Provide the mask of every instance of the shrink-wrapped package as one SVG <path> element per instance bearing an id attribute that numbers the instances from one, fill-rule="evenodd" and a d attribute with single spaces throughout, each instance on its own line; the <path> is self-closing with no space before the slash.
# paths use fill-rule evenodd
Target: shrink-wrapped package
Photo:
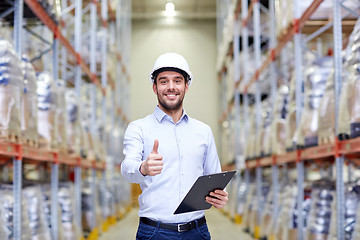
<path id="1" fill-rule="evenodd" d="M 122 195 L 126 193 L 122 192 L 123 188 L 122 187 L 122 181 L 123 179 L 117 175 L 116 177 L 115 175 L 112 181 L 113 185 L 113 189 L 115 208 L 115 212 L 118 217 L 121 217 L 125 210 L 126 205 L 125 204 L 123 201 Z"/>
<path id="2" fill-rule="evenodd" d="M 58 137 L 57 118 L 56 109 L 57 105 L 56 100 L 57 100 L 56 85 L 50 73 L 46 72 L 41 72 L 37 77 L 37 86 L 38 108 L 38 125 L 39 141 L 40 147 L 50 149 L 56 148 L 58 145 Z"/>
<path id="3" fill-rule="evenodd" d="M 320 103 L 320 101 L 324 94 L 327 80 L 332 70 L 333 61 L 331 57 L 321 57 L 312 62 L 309 67 L 305 70 L 304 83 L 305 88 L 304 101 L 304 107 L 302 111 L 301 116 L 300 122 L 295 134 L 296 143 L 298 146 L 302 146 L 307 147 L 314 146 L 318 144 L 318 110 Z"/>
<path id="4" fill-rule="evenodd" d="M 51 220 L 51 188 L 50 184 L 45 184 L 40 186 L 41 190 L 43 206 L 42 206 L 44 211 L 45 217 L 45 221 L 47 225 L 51 232 L 52 225 Z M 59 231 L 59 239 L 63 240 L 62 239 L 63 233 L 61 226 L 61 211 L 59 205 L 58 208 L 58 220 L 57 218 L 58 225 L 57 227 Z"/>
<path id="5" fill-rule="evenodd" d="M 81 226 L 78 226 L 75 222 L 75 207 L 74 188 L 73 183 L 67 182 L 63 182 L 59 184 L 59 189 L 58 196 L 59 204 L 61 211 L 61 217 L 60 215 L 61 222 L 61 226 L 63 234 L 63 240 L 77 240 L 81 238 L 82 234 Z"/>
<path id="6" fill-rule="evenodd" d="M 113 199 L 113 193 L 114 192 L 110 191 L 110 186 L 108 185 L 103 181 L 99 181 L 98 184 L 98 192 L 99 201 L 102 211 L 102 216 L 103 220 L 105 220 L 112 216 L 114 216 L 115 213 L 112 205 Z"/>
<path id="7" fill-rule="evenodd" d="M 260 223 L 261 235 L 260 235 L 262 238 L 269 237 L 271 233 L 271 227 L 272 229 L 274 224 L 273 217 L 274 212 L 273 201 L 273 189 L 271 189 L 264 205 L 264 209 L 261 221 Z"/>
<path id="8" fill-rule="evenodd" d="M 332 204 L 335 194 L 335 184 L 333 181 L 325 179 L 315 181 L 312 186 L 311 199 L 311 206 L 308 219 L 307 238 L 309 240 L 327 239 L 330 232 L 330 225 L 331 219 L 336 215 L 333 215 Z"/>
<path id="9" fill-rule="evenodd" d="M 256 112 L 254 107 L 249 107 L 249 111 L 250 119 L 249 117 L 248 124 L 249 128 L 247 133 L 248 139 L 246 147 L 246 158 L 249 159 L 259 156 L 257 149 L 259 148 L 256 143 L 257 139 L 256 132 Z"/>
<path id="10" fill-rule="evenodd" d="M 0 137 L 13 142 L 19 142 L 21 135 L 21 108 L 20 110 L 21 97 L 23 90 L 23 76 L 21 66 L 21 61 L 17 56 L 12 46 L 9 42 L 5 40 L 0 38 Z"/>
<path id="11" fill-rule="evenodd" d="M 35 147 L 38 146 L 38 139 L 37 116 L 38 112 L 37 103 L 37 91 L 36 74 L 34 69 L 32 65 L 29 61 L 26 55 L 23 55 L 22 60 L 22 67 L 24 78 L 24 90 L 22 95 L 21 118 L 22 142 L 27 145 Z"/>
<path id="12" fill-rule="evenodd" d="M 80 113 L 79 100 L 76 94 L 74 89 L 67 89 L 65 94 L 66 104 L 66 109 L 67 115 L 66 113 L 67 131 L 66 130 L 67 138 L 67 148 L 70 153 L 81 154 L 80 149 L 81 151 L 81 127 L 80 122 L 81 118 Z"/>
<path id="13" fill-rule="evenodd" d="M 282 202 L 281 207 L 278 218 L 275 224 L 275 228 L 273 232 L 277 239 L 282 240 L 289 240 L 287 239 L 297 240 L 297 223 L 298 219 L 297 202 L 297 186 L 294 184 L 290 184 L 284 186 L 281 190 L 279 198 Z M 307 224 L 307 219 L 308 213 L 310 209 L 310 205 L 311 201 L 306 190 L 304 193 L 305 198 L 303 204 L 303 208 L 302 206 L 303 212 L 301 213 L 303 216 L 304 224 L 305 228 Z"/>
<path id="14" fill-rule="evenodd" d="M 92 160 L 96 159 L 97 146 L 94 137 L 94 133 L 92 128 L 91 117 L 92 117 L 91 108 L 90 104 L 87 102 L 82 102 L 81 105 L 81 123 L 80 121 L 81 129 L 81 152 L 86 155 L 88 159 Z"/>
<path id="15" fill-rule="evenodd" d="M 243 220 L 245 214 L 247 201 L 249 188 L 250 188 L 248 184 L 244 181 L 241 181 L 239 184 L 237 194 L 237 198 L 236 196 L 237 202 L 236 212 Z"/>
<path id="16" fill-rule="evenodd" d="M 344 240 L 355 240 L 360 238 L 360 214 L 359 210 L 360 202 L 360 185 L 357 183 L 350 183 L 345 186 L 345 206 L 344 210 L 345 210 L 344 216 L 345 226 L 344 225 L 345 236 Z M 332 209 L 336 209 L 332 213 L 334 217 L 331 218 L 331 222 L 330 235 L 328 240 L 337 240 L 337 227 L 336 222 L 337 218 L 336 205 L 336 197 L 332 205 Z"/>
<path id="17" fill-rule="evenodd" d="M 244 210 L 243 217 L 243 227 L 244 231 L 249 232 L 250 232 L 250 228 L 252 224 L 252 212 L 257 210 L 255 210 L 253 205 L 256 200 L 256 187 L 254 183 L 250 183 L 248 189 L 247 194 L 245 198 Z"/>
<path id="18" fill-rule="evenodd" d="M 262 120 L 260 132 L 260 140 L 259 138 L 260 145 L 261 151 L 260 149 L 261 156 L 268 156 L 270 155 L 272 151 L 271 146 L 271 126 L 273 118 L 273 104 L 271 100 L 272 99 L 267 99 L 263 101 L 262 102 Z"/>
<path id="19" fill-rule="evenodd" d="M 50 240 L 51 238 L 50 230 L 46 219 L 42 194 L 41 190 L 39 186 L 32 186 L 26 187 L 23 191 L 24 200 L 25 200 L 27 204 L 27 211 L 30 225 L 31 235 L 29 239 L 36 240 Z"/>
<path id="20" fill-rule="evenodd" d="M 0 225 L 1 231 L 0 229 L 1 239 L 4 240 L 10 240 L 14 239 L 14 230 L 15 232 L 14 225 L 14 202 L 13 185 L 8 185 L 2 184 L 0 187 L 0 218 L 1 218 L 0 222 L 3 223 Z M 31 232 L 28 211 L 21 211 L 21 231 L 20 240 L 27 240 L 31 239 Z M 28 209 L 28 207 L 25 199 L 22 199 L 21 205 L 22 209 Z"/>
<path id="21" fill-rule="evenodd" d="M 338 124 L 338 132 L 340 139 L 345 139 L 350 137 L 355 137 L 360 136 L 360 129 L 359 125 L 360 120 L 360 116 L 358 107 L 360 102 L 359 96 L 360 92 L 360 77 L 359 79 L 360 71 L 360 19 L 358 19 L 355 26 L 353 31 L 350 36 L 348 44 L 344 52 L 344 63 L 342 81 L 342 86 L 339 105 Z"/>
<path id="22" fill-rule="evenodd" d="M 65 100 L 66 90 L 65 81 L 61 79 L 59 79 L 55 82 L 57 83 L 56 90 L 56 118 L 57 126 L 56 124 L 57 132 L 57 137 L 58 149 L 63 152 L 66 152 L 67 146 L 67 130 L 68 128 L 67 123 L 66 98 Z"/>
<path id="23" fill-rule="evenodd" d="M 289 89 L 287 85 L 283 85 L 279 87 L 274 106 L 273 115 L 273 120 L 271 126 L 271 138 L 272 152 L 275 154 L 282 154 L 286 152 L 286 122 L 287 110 L 289 99 L 288 101 L 289 93 Z"/>
<path id="24" fill-rule="evenodd" d="M 82 226 L 84 233 L 89 233 L 96 227 L 100 226 L 102 222 L 101 215 L 101 211 L 99 203 L 98 192 L 95 187 L 95 192 L 92 192 L 92 186 L 99 186 L 97 182 L 93 182 L 92 178 L 88 177 L 83 181 L 82 186 L 82 206 Z"/>
<path id="25" fill-rule="evenodd" d="M 290 82 L 289 94 L 287 108 L 287 113 L 285 121 L 285 126 L 286 142 L 285 146 L 287 151 L 292 150 L 293 150 L 294 144 L 294 137 L 296 129 L 296 109 L 295 88 L 295 76 L 293 73 Z"/>
<path id="26" fill-rule="evenodd" d="M 335 139 L 335 108 L 334 85 L 334 71 L 332 70 L 326 82 L 326 86 L 325 91 L 320 103 L 318 110 L 318 144 L 320 145 L 329 143 L 333 143 Z"/>

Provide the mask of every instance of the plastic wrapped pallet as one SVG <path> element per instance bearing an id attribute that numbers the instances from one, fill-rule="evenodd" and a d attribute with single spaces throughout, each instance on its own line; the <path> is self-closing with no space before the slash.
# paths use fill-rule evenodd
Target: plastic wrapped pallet
<path id="1" fill-rule="evenodd" d="M 247 134 L 249 137 L 247 142 L 246 151 L 246 157 L 249 159 L 259 156 L 259 155 L 257 151 L 256 139 L 257 141 L 256 132 L 256 112 L 254 107 L 249 107 L 249 113 L 250 117 L 248 123 L 249 128 Z"/>
<path id="2" fill-rule="evenodd" d="M 285 141 L 286 143 L 286 121 L 288 100 L 289 93 L 289 89 L 287 85 L 283 85 L 279 87 L 279 88 L 274 107 L 273 119 L 271 127 L 271 136 L 272 152 L 275 154 L 282 154 L 286 152 Z"/>
<path id="3" fill-rule="evenodd" d="M 335 194 L 335 183 L 330 180 L 323 179 L 313 183 L 311 197 L 312 202 L 311 205 L 311 209 L 309 214 L 307 234 L 307 240 L 318 240 L 327 239 L 330 232 L 330 226 L 331 218 L 334 217 L 332 208 L 332 204 Z"/>
<path id="4" fill-rule="evenodd" d="M 38 146 L 38 138 L 37 117 L 38 113 L 37 104 L 37 95 L 36 74 L 34 68 L 28 59 L 26 55 L 23 55 L 22 60 L 22 67 L 24 78 L 24 90 L 22 96 L 21 119 L 22 141 L 25 145 L 34 147 Z"/>
<path id="5" fill-rule="evenodd" d="M 12 46 L 9 42 L 5 40 L 0 38 L 0 137 L 13 142 L 19 142 L 21 135 L 21 108 L 20 110 L 21 97 L 23 90 L 23 76 L 21 66 L 21 61 L 17 56 Z"/>
<path id="6" fill-rule="evenodd" d="M 260 140 L 259 138 L 260 143 L 261 151 L 260 149 L 261 156 L 268 156 L 270 155 L 272 151 L 271 146 L 271 126 L 273 118 L 273 104 L 271 100 L 272 99 L 267 99 L 263 101 L 262 102 L 262 120 L 260 134 Z"/>
<path id="7" fill-rule="evenodd" d="M 290 82 L 289 94 L 287 108 L 287 113 L 285 121 L 285 128 L 286 140 L 285 142 L 286 150 L 292 150 L 294 146 L 294 136 L 296 129 L 296 111 L 295 90 L 295 77 L 293 73 Z"/>
<path id="8" fill-rule="evenodd" d="M 26 187 L 23 191 L 24 200 L 27 202 L 27 210 L 31 231 L 31 240 L 51 240 L 50 230 L 47 224 L 44 210 L 43 206 L 44 206 L 41 190 L 39 186 L 29 186 L 31 187 Z"/>
<path id="9" fill-rule="evenodd" d="M 244 219 L 244 215 L 246 210 L 246 206 L 248 195 L 249 188 L 248 183 L 247 185 L 245 181 L 241 181 L 238 188 L 236 200 L 237 202 L 236 213 L 240 216 L 240 220 L 241 224 L 243 219 Z"/>
<path id="10" fill-rule="evenodd" d="M 360 200 L 358 198 L 358 201 L 355 214 L 356 214 L 354 225 L 354 227 L 353 231 L 351 235 L 352 236 L 351 240 L 353 240 L 360 239 L 360 203 L 359 205 Z M 335 223 L 331 226 L 336 226 Z M 332 227 L 332 231 L 333 229 L 335 227 Z"/>
<path id="11" fill-rule="evenodd" d="M 58 135 L 56 107 L 57 107 L 56 98 L 57 95 L 56 90 L 56 85 L 50 73 L 46 72 L 41 72 L 37 77 L 37 85 L 38 107 L 38 126 L 39 140 L 39 144 L 41 148 L 52 149 L 58 147 Z"/>
<path id="12" fill-rule="evenodd" d="M 360 185 L 357 183 L 351 183 L 346 185 L 345 192 L 345 218 L 344 216 L 345 224 L 344 228 L 345 236 L 344 240 L 354 240 L 359 239 L 360 235 L 360 214 L 359 210 L 360 202 Z M 336 210 L 332 212 L 335 217 L 331 219 L 331 223 L 330 234 L 328 240 L 337 240 L 337 234 L 336 219 L 337 214 Z M 336 198 L 332 205 L 332 209 L 336 209 Z"/>
<path id="13" fill-rule="evenodd" d="M 0 227 L 1 229 L 0 234 L 3 234 L 2 240 L 10 240 L 14 239 L 14 231 L 15 231 L 13 223 L 14 217 L 13 219 L 14 213 L 14 202 L 13 185 L 0 185 L 0 214 L 1 222 L 3 223 Z M 31 231 L 30 226 L 28 212 L 23 210 L 21 213 L 21 234 L 20 239 L 24 240 L 28 240 L 31 235 Z M 25 199 L 22 199 L 21 205 L 22 209 L 27 209 L 27 205 Z"/>
<path id="14" fill-rule="evenodd" d="M 81 135 L 82 139 L 81 140 L 82 144 L 81 147 L 81 151 L 86 155 L 88 159 L 92 160 L 96 159 L 97 148 L 93 132 L 91 128 L 91 117 L 92 117 L 90 104 L 87 102 L 82 102 L 81 107 L 81 120 L 80 124 L 81 126 Z"/>
<path id="15" fill-rule="evenodd" d="M 297 213 L 297 187 L 294 183 L 284 186 L 281 192 L 279 197 L 282 203 L 278 218 L 275 224 L 275 228 L 273 232 L 277 239 L 282 240 L 289 240 L 287 239 L 296 240 L 297 238 Z M 311 202 L 309 197 L 304 194 L 305 198 L 303 204 L 303 211 L 302 213 L 304 221 L 304 226 L 306 227 L 308 213 L 310 208 L 310 204 Z"/>
<path id="16" fill-rule="evenodd" d="M 63 240 L 76 240 L 80 239 L 82 235 L 80 226 L 78 226 L 75 222 L 75 207 L 74 188 L 73 183 L 67 182 L 63 182 L 59 184 L 59 190 L 58 194 L 59 204 L 61 211 L 61 225 L 63 232 Z"/>
<path id="17" fill-rule="evenodd" d="M 47 225 L 49 230 L 51 231 L 52 226 L 51 223 L 51 188 L 49 184 L 45 184 L 40 186 L 41 190 L 43 206 L 43 208 L 45 215 L 45 221 Z M 59 240 L 63 240 L 63 231 L 61 223 L 61 210 L 59 206 L 58 207 L 58 220 L 57 218 L 58 225 L 59 237 L 58 235 Z"/>
<path id="18" fill-rule="evenodd" d="M 56 128 L 58 129 L 57 132 L 57 137 L 58 149 L 62 152 L 66 152 L 67 148 L 67 131 L 68 127 L 67 124 L 66 97 L 66 90 L 65 81 L 61 79 L 59 79 L 55 82 L 57 82 L 56 93 L 56 115 L 57 123 Z"/>
<path id="19" fill-rule="evenodd" d="M 65 94 L 67 117 L 66 121 L 67 123 L 67 132 L 66 130 L 67 138 L 67 148 L 69 152 L 70 153 L 81 154 L 80 149 L 81 151 L 81 139 L 80 112 L 79 101 L 74 89 L 67 89 Z"/>
<path id="20" fill-rule="evenodd" d="M 93 182 L 92 178 L 88 177 L 83 181 L 82 190 L 82 225 L 83 231 L 87 234 L 91 232 L 94 228 L 99 227 L 102 222 L 100 204 L 99 206 L 98 192 L 95 187 L 96 192 L 92 192 L 92 186 L 95 185 L 97 186 L 99 184 Z M 95 214 L 94 216 L 93 208 L 95 210 Z"/>
<path id="21" fill-rule="evenodd" d="M 104 181 L 100 181 L 98 184 L 98 193 L 99 201 L 102 211 L 102 216 L 103 220 L 107 220 L 108 218 L 113 216 L 115 214 L 112 208 L 113 194 L 113 193 L 110 188 Z"/>
<path id="22" fill-rule="evenodd" d="M 318 109 L 318 144 L 320 145 L 329 143 L 333 143 L 335 139 L 335 115 L 334 111 L 335 107 L 334 86 L 334 70 L 332 72 L 327 80 L 324 94 L 320 102 L 320 105 Z"/>
<path id="23" fill-rule="evenodd" d="M 247 192 L 246 200 L 244 206 L 243 228 L 245 232 L 250 232 L 250 228 L 252 224 L 252 218 L 251 213 L 253 210 L 253 204 L 256 198 L 256 187 L 254 183 L 251 183 Z"/>
<path id="24" fill-rule="evenodd" d="M 360 90 L 359 76 L 360 74 L 360 62 L 359 58 L 360 52 L 360 19 L 358 19 L 355 26 L 353 31 L 350 36 L 348 44 L 344 53 L 345 63 L 344 61 L 343 75 L 344 73 L 341 92 L 339 104 L 338 127 L 338 132 L 340 136 L 340 139 L 351 137 L 355 137 L 360 134 L 360 129 L 359 125 L 360 120 L 360 116 L 358 108 L 360 100 L 359 98 Z"/>
<path id="25" fill-rule="evenodd" d="M 309 147 L 318 145 L 318 110 L 320 103 L 320 101 L 324 94 L 326 85 L 326 82 L 332 71 L 333 61 L 331 57 L 320 57 L 322 58 L 317 58 L 314 62 L 310 62 L 307 69 L 305 70 L 305 74 L 304 87 L 305 85 L 304 107 L 301 114 L 301 119 L 298 127 L 295 134 L 296 144 L 299 146 Z"/>

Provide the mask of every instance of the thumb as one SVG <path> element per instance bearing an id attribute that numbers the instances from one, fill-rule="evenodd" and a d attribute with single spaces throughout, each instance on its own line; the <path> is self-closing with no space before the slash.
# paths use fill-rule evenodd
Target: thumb
<path id="1" fill-rule="evenodd" d="M 158 149 L 159 143 L 158 139 L 155 139 L 153 148 L 151 153 L 156 154 L 158 154 Z"/>

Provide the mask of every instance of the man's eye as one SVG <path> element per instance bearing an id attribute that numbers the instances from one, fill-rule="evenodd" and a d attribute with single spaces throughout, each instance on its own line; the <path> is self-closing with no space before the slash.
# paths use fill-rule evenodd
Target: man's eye
<path id="1" fill-rule="evenodd" d="M 168 82 L 165 80 L 160 81 L 161 84 L 166 84 Z"/>

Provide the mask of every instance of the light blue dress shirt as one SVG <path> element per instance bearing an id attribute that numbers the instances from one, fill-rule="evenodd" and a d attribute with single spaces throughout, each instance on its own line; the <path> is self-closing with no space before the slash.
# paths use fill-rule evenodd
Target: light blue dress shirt
<path id="1" fill-rule="evenodd" d="M 124 138 L 124 150 L 125 158 L 121 165 L 121 171 L 123 176 L 131 182 L 140 184 L 143 193 L 139 196 L 139 216 L 167 223 L 181 223 L 191 221 L 199 218 L 204 215 L 204 211 L 198 211 L 174 215 L 173 213 L 198 177 L 204 175 L 221 172 L 221 168 L 213 135 L 210 126 L 188 116 L 184 110 L 181 119 L 175 124 L 170 116 L 165 113 L 157 106 L 155 111 L 151 114 L 144 118 L 131 122 L 126 130 Z M 163 169 L 161 173 L 155 176 L 143 176 L 139 170 L 142 163 L 152 151 L 155 139 L 159 140 L 158 154 L 163 155 Z"/>

